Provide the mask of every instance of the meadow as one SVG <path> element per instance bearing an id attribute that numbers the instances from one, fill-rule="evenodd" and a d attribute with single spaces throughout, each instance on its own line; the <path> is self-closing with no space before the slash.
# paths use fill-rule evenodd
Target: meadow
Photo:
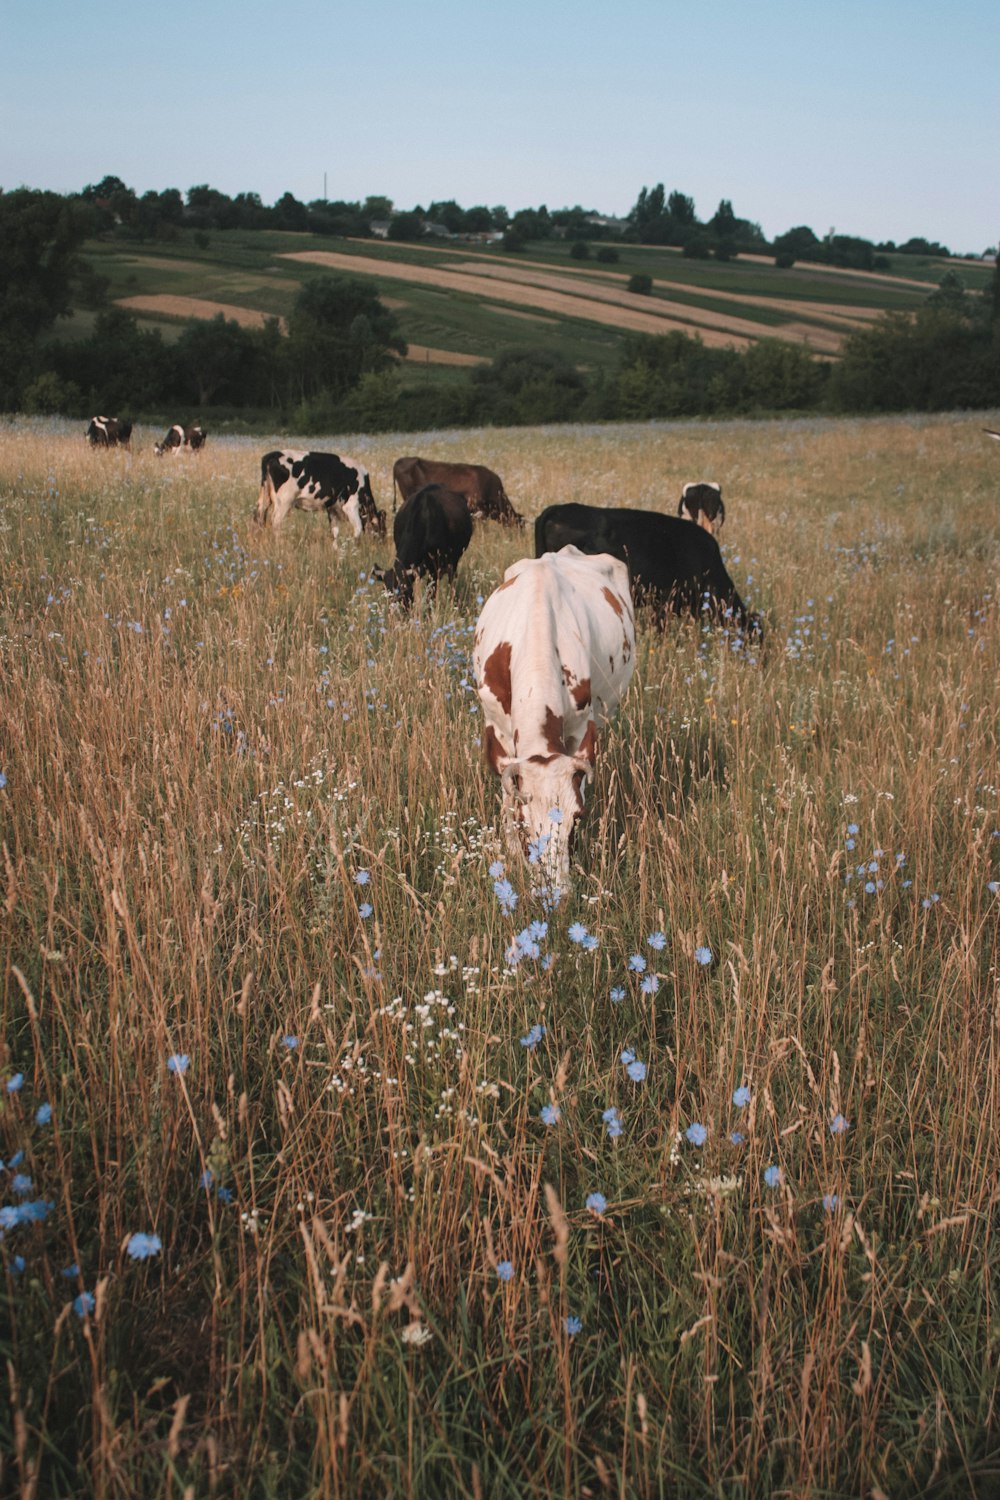
<path id="1" fill-rule="evenodd" d="M 379 505 L 391 505 L 391 462 L 405 451 L 489 463 L 528 518 L 558 499 L 674 509 L 685 480 L 723 483 L 727 568 L 768 632 L 758 652 L 694 621 L 641 629 L 635 678 L 601 747 L 571 893 L 545 906 L 501 846 L 498 783 L 484 768 L 469 648 L 479 605 L 532 537 L 481 523 L 455 583 L 404 619 L 369 575 L 388 543 L 331 541 L 323 518 L 293 514 L 277 536 L 250 523 L 267 439 L 212 438 L 202 455 L 157 460 L 142 429 L 132 454 L 88 452 L 78 423 L 9 420 L 0 434 L 0 1493 L 33 1496 L 421 1497 L 995 1495 L 1000 1487 L 1000 1160 L 998 451 L 980 432 L 995 415 L 912 419 L 567 427 L 312 440 L 367 461 Z"/>

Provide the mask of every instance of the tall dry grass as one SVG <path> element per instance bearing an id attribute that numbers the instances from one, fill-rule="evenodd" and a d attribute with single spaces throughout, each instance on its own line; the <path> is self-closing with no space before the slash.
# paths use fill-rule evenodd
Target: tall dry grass
<path id="1" fill-rule="evenodd" d="M 547 912 L 508 866 L 517 908 L 495 895 L 499 787 L 483 770 L 468 647 L 479 602 L 531 539 L 481 525 L 452 592 L 405 621 L 366 576 L 385 551 L 366 538 L 333 551 L 322 520 L 294 514 L 277 537 L 250 526 L 262 440 L 215 441 L 191 460 L 91 453 L 77 432 L 37 423 L 0 430 L 0 1184 L 4 1206 L 0 1490 L 28 1495 L 991 1495 L 998 1480 L 998 834 L 996 456 L 971 419 L 537 430 L 346 441 L 388 502 L 392 459 L 407 450 L 490 462 L 529 516 L 556 499 L 674 508 L 684 480 L 721 480 L 731 516 L 722 535 L 736 585 L 766 616 L 768 639 L 757 663 L 692 623 L 642 635 L 635 682 L 603 747 L 573 896 Z M 135 1232 L 158 1236 L 159 1252 L 134 1259 Z"/>

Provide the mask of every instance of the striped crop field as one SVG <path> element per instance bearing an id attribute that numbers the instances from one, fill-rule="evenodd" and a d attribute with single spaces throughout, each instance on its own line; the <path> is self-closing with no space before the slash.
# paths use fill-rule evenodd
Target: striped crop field
<path id="1" fill-rule="evenodd" d="M 111 298 L 136 313 L 144 326 L 176 327 L 179 319 L 223 313 L 242 322 L 287 316 L 304 279 L 323 273 L 371 278 L 379 294 L 396 312 L 404 337 L 418 348 L 416 363 L 448 364 L 458 355 L 484 360 L 515 346 L 557 347 L 571 361 L 592 367 L 612 364 L 624 334 L 680 332 L 699 337 L 707 346 L 743 348 L 764 336 L 802 344 L 823 358 L 835 357 L 846 335 L 886 312 L 918 309 L 943 273 L 955 265 L 971 290 L 987 284 L 990 266 L 895 255 L 891 272 L 867 273 L 803 264 L 781 270 L 762 257 L 745 256 L 728 263 L 687 259 L 671 249 L 620 245 L 615 264 L 574 260 L 565 241 L 541 242 L 522 256 L 464 243 L 437 245 L 361 240 L 333 240 L 313 235 L 229 230 L 213 234 L 207 247 L 92 242 L 86 253 L 94 268 L 109 279 Z M 652 276 L 650 295 L 629 293 L 628 280 L 636 271 Z M 93 317 L 81 310 L 67 327 L 87 332 Z"/>
<path id="2" fill-rule="evenodd" d="M 455 583 L 403 618 L 371 575 L 388 542 L 332 540 L 322 517 L 293 513 L 277 534 L 252 525 L 261 453 L 291 438 L 212 438 L 202 453 L 158 460 L 143 429 L 129 453 L 88 451 L 80 424 L 19 420 L 0 426 L 0 1492 L 24 1496 L 530 1497 L 996 1495 L 999 1478 L 1000 763 L 997 744 L 1000 544 L 991 417 L 615 426 L 330 438 L 317 444 L 366 461 L 378 504 L 391 506 L 391 463 L 404 452 L 490 464 L 528 520 L 558 499 L 674 510 L 686 480 L 723 484 L 725 565 L 767 632 L 757 651 L 698 621 L 640 622 L 635 676 L 599 751 L 570 891 L 546 906 L 499 838 L 500 785 L 484 765 L 469 649 L 480 605 L 532 534 L 479 522 Z"/>

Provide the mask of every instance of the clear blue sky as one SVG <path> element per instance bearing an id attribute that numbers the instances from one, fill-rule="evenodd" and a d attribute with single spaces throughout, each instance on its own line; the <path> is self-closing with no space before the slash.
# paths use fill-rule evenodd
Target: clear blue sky
<path id="1" fill-rule="evenodd" d="M 402 209 L 454 196 L 461 204 L 582 206 L 624 215 L 643 186 L 662 182 L 693 195 L 700 217 L 709 217 L 723 196 L 772 236 L 796 224 L 899 241 L 918 233 L 962 251 L 980 251 L 1000 237 L 1000 0 L 824 0 L 708 0 L 626 0 L 598 5 L 591 0 L 354 0 L 353 4 L 223 0 L 144 7 L 48 0 L 15 0 L 4 11 L 4 88 L 0 97 L 0 187 L 33 186 L 67 192 L 114 172 L 139 192 L 206 182 L 228 193 L 254 189 L 269 204 L 287 189 L 306 201 L 322 196 L 325 171 L 330 199 L 386 194 Z"/>

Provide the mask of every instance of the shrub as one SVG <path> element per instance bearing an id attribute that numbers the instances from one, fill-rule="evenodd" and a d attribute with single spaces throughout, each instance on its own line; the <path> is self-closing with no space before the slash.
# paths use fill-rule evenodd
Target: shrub
<path id="1" fill-rule="evenodd" d="M 604 246 L 598 249 L 596 257 L 599 262 L 608 264 L 617 263 L 620 258 L 618 250 L 609 246 Z"/>
<path id="2" fill-rule="evenodd" d="M 653 278 L 647 273 L 634 273 L 629 279 L 627 286 L 628 291 L 639 294 L 648 294 L 652 292 L 653 284 Z"/>
<path id="3" fill-rule="evenodd" d="M 590 252 L 589 246 L 585 241 L 579 240 L 573 243 L 570 252 L 571 256 L 576 259 L 582 259 L 589 258 Z"/>

